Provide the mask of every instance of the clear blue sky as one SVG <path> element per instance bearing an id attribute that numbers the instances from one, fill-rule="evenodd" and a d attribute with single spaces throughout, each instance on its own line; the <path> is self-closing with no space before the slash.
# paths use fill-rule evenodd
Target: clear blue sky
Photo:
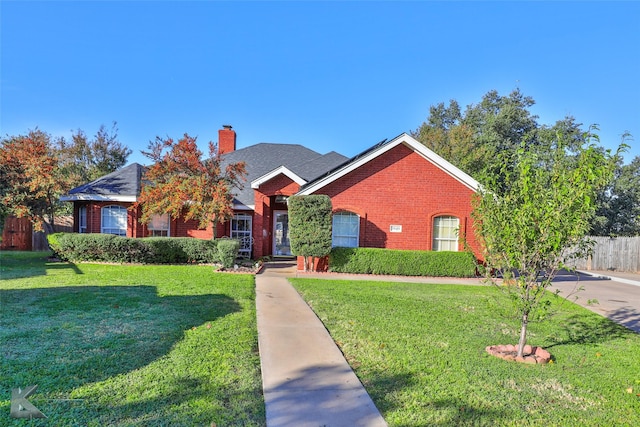
<path id="1" fill-rule="evenodd" d="M 504 96 L 517 87 L 537 101 L 533 111 L 545 125 L 572 114 L 582 124 L 599 123 L 602 146 L 617 147 L 625 130 L 635 135 L 625 161 L 640 154 L 640 2 L 206 2 L 92 2 L 0 2 L 1 21 L 1 135 L 18 135 L 37 127 L 56 136 L 68 136 L 78 127 L 93 136 L 100 125 L 118 121 L 120 141 L 135 151 L 128 160 L 149 163 L 140 153 L 156 135 L 178 138 L 186 132 L 196 136 L 205 153 L 208 140 L 216 140 L 221 124 L 231 124 L 238 133 L 238 148 L 261 142 L 299 143 L 322 153 L 334 150 L 351 157 L 383 139 L 414 130 L 426 119 L 430 105 L 455 99 L 463 106 L 480 101 L 484 93 L 496 88 Z"/>

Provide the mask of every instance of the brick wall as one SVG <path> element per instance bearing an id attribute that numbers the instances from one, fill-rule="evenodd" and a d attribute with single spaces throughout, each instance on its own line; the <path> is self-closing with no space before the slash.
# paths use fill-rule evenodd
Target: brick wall
<path id="1" fill-rule="evenodd" d="M 74 223 L 73 232 L 79 232 L 79 210 L 80 206 L 86 206 L 87 210 L 87 233 L 101 233 L 101 208 L 113 205 L 122 206 L 128 209 L 127 216 L 127 237 L 145 237 L 149 235 L 147 226 L 137 221 L 141 216 L 141 211 L 139 208 L 135 210 L 130 209 L 133 203 L 123 202 L 74 202 Z M 213 236 L 213 227 L 210 225 L 203 229 L 198 227 L 198 222 L 194 220 L 185 221 L 172 219 L 170 222 L 170 236 L 175 237 L 192 237 L 202 239 L 211 239 Z M 227 229 L 227 224 L 219 224 L 217 230 L 217 237 L 228 235 Z"/>
<path id="2" fill-rule="evenodd" d="M 322 189 L 318 193 L 331 196 L 334 211 L 349 211 L 360 215 L 360 247 L 383 247 L 395 249 L 432 250 L 433 220 L 435 216 L 450 215 L 458 217 L 460 221 L 460 235 L 465 236 L 471 249 L 479 256 L 480 250 L 472 229 L 471 214 L 472 209 L 471 202 L 473 191 L 445 172 L 406 146 L 400 145 Z M 391 225 L 402 226 L 402 232 L 390 232 Z"/>

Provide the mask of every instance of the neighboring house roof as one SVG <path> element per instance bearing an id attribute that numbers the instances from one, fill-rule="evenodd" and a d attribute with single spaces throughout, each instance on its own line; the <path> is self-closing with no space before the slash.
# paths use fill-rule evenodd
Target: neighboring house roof
<path id="1" fill-rule="evenodd" d="M 306 195 L 311 194 L 351 172 L 372 160 L 394 148 L 402 144 L 408 147 L 472 190 L 477 191 L 480 187 L 478 182 L 470 176 L 452 164 L 429 149 L 424 145 L 405 133 L 389 141 L 385 140 L 362 152 L 346 162 L 338 166 L 312 181 L 302 186 L 299 195 Z"/>
<path id="2" fill-rule="evenodd" d="M 223 160 L 223 164 L 234 163 L 244 161 L 247 174 L 247 179 L 242 189 L 237 190 L 235 203 L 236 207 L 243 206 L 249 209 L 254 209 L 254 188 L 280 174 L 284 174 L 299 184 L 302 185 L 314 179 L 348 160 L 348 158 L 337 153 L 332 152 L 322 155 L 301 145 L 264 143 L 254 145 L 236 150 L 225 154 Z"/>
<path id="3" fill-rule="evenodd" d="M 106 201 L 135 202 L 140 193 L 140 184 L 145 167 L 137 163 L 133 163 L 118 170 L 93 181 L 70 190 L 68 194 L 60 198 L 61 201 L 79 201 L 83 200 Z"/>

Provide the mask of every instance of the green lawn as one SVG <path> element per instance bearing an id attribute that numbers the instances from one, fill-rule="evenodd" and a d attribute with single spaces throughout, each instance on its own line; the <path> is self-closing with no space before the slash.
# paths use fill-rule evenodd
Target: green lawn
<path id="1" fill-rule="evenodd" d="M 495 288 L 480 286 L 436 285 L 302 279 L 292 279 L 293 284 L 317 313 L 341 348 L 390 426 L 485 425 L 522 426 L 526 425 L 565 426 L 640 426 L 640 336 L 568 301 L 553 297 L 556 314 L 547 322 L 530 324 L 529 343 L 546 347 L 554 356 L 553 364 L 533 366 L 504 361 L 486 354 L 485 347 L 494 344 L 517 343 L 519 324 L 507 317 L 509 304 Z"/>
<path id="2" fill-rule="evenodd" d="M 253 276 L 215 273 L 207 266 L 134 266 L 89 264 L 47 263 L 43 253 L 3 253 L 0 258 L 0 425 L 104 426 L 265 426 L 265 419 L 256 331 Z M 9 415 L 11 389 L 38 384 L 38 390 L 29 400 L 47 416 L 47 420 L 28 421 L 11 419 Z"/>

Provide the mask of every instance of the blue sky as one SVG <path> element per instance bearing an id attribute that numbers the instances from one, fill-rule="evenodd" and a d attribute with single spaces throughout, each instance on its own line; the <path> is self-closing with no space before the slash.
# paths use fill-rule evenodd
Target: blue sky
<path id="1" fill-rule="evenodd" d="M 134 151 L 128 160 L 149 163 L 140 153 L 155 136 L 196 135 L 204 152 L 210 139 L 216 141 L 221 124 L 232 124 L 237 133 L 239 148 L 261 142 L 299 143 L 322 153 L 334 150 L 351 157 L 383 139 L 414 130 L 426 119 L 430 105 L 455 99 L 463 106 L 477 102 L 492 88 L 505 96 L 516 87 L 537 101 L 533 111 L 545 125 L 572 114 L 581 124 L 599 123 L 602 146 L 616 148 L 625 130 L 635 135 L 626 162 L 640 154 L 640 2 L 163 2 L 157 1 L 135 2 L 0 2 L 1 23 L 1 99 L 0 135 L 18 135 L 37 127 L 56 136 L 68 136 L 78 127 L 92 136 L 100 125 L 118 121 L 119 140 Z"/>

